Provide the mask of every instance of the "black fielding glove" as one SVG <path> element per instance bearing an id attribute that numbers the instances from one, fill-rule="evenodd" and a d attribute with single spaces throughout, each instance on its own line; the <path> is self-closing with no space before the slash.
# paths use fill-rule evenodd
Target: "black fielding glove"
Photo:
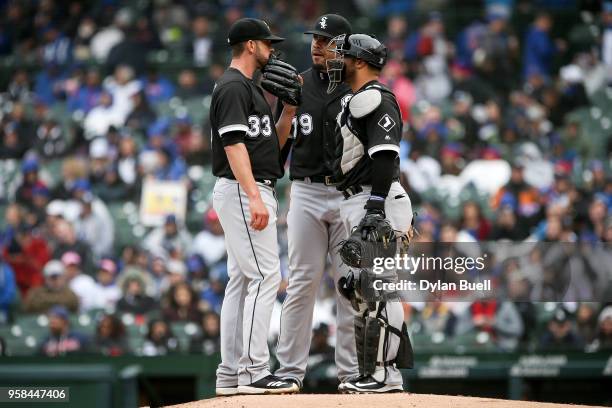
<path id="1" fill-rule="evenodd" d="M 296 68 L 272 55 L 262 70 L 263 77 L 261 83 L 262 87 L 267 91 L 276 96 L 282 101 L 294 106 L 298 106 L 301 101 L 301 84 L 298 73 Z"/>

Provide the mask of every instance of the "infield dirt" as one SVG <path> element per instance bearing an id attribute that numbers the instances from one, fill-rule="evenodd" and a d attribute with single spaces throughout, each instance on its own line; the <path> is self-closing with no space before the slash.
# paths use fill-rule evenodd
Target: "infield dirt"
<path id="1" fill-rule="evenodd" d="M 377 395 L 309 394 L 262 396 L 239 396 L 208 399 L 172 406 L 174 408 L 322 408 L 326 407 L 341 408 L 490 408 L 555 408 L 568 407 L 579 408 L 592 406 L 523 401 L 518 401 L 460 396 L 432 395 L 424 394 L 401 393 L 397 394 Z"/>

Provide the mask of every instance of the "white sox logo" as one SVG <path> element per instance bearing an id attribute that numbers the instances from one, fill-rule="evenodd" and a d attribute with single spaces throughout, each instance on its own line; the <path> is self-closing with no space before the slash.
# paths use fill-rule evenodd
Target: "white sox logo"
<path id="1" fill-rule="evenodd" d="M 327 21 L 327 16 L 323 16 L 325 17 L 322 17 L 319 23 L 320 27 L 323 29 L 325 29 L 327 26 L 326 19 Z"/>
<path id="2" fill-rule="evenodd" d="M 390 131 L 396 124 L 394 120 L 387 114 L 384 114 L 378 122 L 378 125 L 386 131 Z"/>

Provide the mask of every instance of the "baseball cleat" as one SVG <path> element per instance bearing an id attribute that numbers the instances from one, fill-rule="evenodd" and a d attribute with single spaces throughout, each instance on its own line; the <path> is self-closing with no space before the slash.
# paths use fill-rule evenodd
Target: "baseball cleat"
<path id="1" fill-rule="evenodd" d="M 345 391 L 346 385 L 348 382 L 358 380 L 362 378 L 364 376 L 360 375 L 356 375 L 358 376 L 353 376 L 348 379 L 345 379 L 343 382 L 342 380 L 338 386 L 338 391 L 342 393 L 343 392 Z"/>
<path id="2" fill-rule="evenodd" d="M 229 396 L 238 395 L 238 387 L 236 386 L 234 387 L 216 387 L 215 392 L 217 397 L 218 396 Z"/>
<path id="3" fill-rule="evenodd" d="M 298 392 L 300 392 L 302 390 L 302 386 L 301 382 L 297 379 L 292 377 L 287 377 L 283 378 L 284 381 L 295 384 L 298 388 Z"/>
<path id="4" fill-rule="evenodd" d="M 342 392 L 351 394 L 358 393 L 388 393 L 403 392 L 403 388 L 401 384 L 391 385 L 377 381 L 371 376 L 364 376 L 353 380 L 344 382 L 344 386 Z"/>
<path id="5" fill-rule="evenodd" d="M 269 375 L 261 379 L 248 385 L 238 385 L 238 393 L 243 394 L 286 394 L 299 392 L 299 387 L 293 382 L 284 380 L 273 375 Z"/>

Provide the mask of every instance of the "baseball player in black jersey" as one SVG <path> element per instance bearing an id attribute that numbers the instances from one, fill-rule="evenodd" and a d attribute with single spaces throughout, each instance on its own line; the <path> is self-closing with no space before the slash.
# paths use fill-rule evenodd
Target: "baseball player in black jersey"
<path id="1" fill-rule="evenodd" d="M 328 61 L 328 70 L 333 83 L 342 79 L 351 87 L 353 95 L 338 117 L 338 133 L 341 138 L 336 165 L 337 177 L 341 178 L 338 188 L 346 198 L 340 203 L 340 214 L 348 234 L 355 228 L 366 228 L 361 220 L 387 219 L 393 229 L 405 233 L 409 233 L 413 216 L 411 202 L 406 192 L 399 183 L 399 145 L 401 137 L 402 120 L 399 107 L 393 93 L 378 81 L 379 74 L 387 59 L 387 50 L 377 39 L 364 34 L 335 37 L 337 58 Z M 356 343 L 358 352 L 360 377 L 341 384 L 341 391 L 355 393 L 394 392 L 403 390 L 402 376 L 398 368 L 408 367 L 405 358 L 407 353 L 398 354 L 398 350 L 406 350 L 409 341 L 404 323 L 403 309 L 400 302 L 363 302 L 357 306 L 359 315 L 355 322 Z M 339 281 L 340 290 L 350 298 L 353 287 L 347 286 L 347 278 Z M 361 270 L 350 273 L 365 273 Z"/>
<path id="2" fill-rule="evenodd" d="M 228 261 L 229 282 L 226 289 L 221 312 L 221 362 L 217 370 L 216 391 L 217 395 L 291 393 L 299 390 L 296 385 L 271 375 L 267 339 L 272 309 L 281 278 L 276 224 L 277 202 L 274 193 L 275 181 L 283 175 L 280 150 L 290 132 L 291 122 L 297 108 L 287 105 L 275 126 L 271 110 L 260 87 L 252 81 L 256 70 L 266 67 L 273 49 L 271 44 L 284 40 L 272 34 L 266 23 L 260 20 L 248 18 L 239 20 L 230 27 L 228 42 L 232 49 L 232 63 L 216 84 L 213 92 L 210 113 L 212 130 L 213 172 L 218 178 L 213 191 L 213 204 L 225 233 Z"/>
<path id="3" fill-rule="evenodd" d="M 341 84 L 328 94 L 330 83 L 326 69 L 326 61 L 335 56 L 328 44 L 332 38 L 341 34 L 350 34 L 351 26 L 344 17 L 334 14 L 327 14 L 318 18 L 313 29 L 305 32 L 312 35 L 311 47 L 312 67 L 301 74 L 303 79 L 302 98 L 293 123 L 294 135 L 291 154 L 290 176 L 292 180 L 290 206 L 287 220 L 288 228 L 289 276 L 287 295 L 282 307 L 280 331 L 276 353 L 280 366 L 275 375 L 292 381 L 301 386 L 305 374 L 312 333 L 313 310 L 319 285 L 325 270 L 328 254 L 331 258 L 335 280 L 349 272 L 338 256 L 337 247 L 347 236 L 339 211 L 342 195 L 335 187 L 333 172 L 336 118 L 350 95 L 349 85 Z M 344 382 L 358 374 L 353 327 L 354 312 L 349 302 L 337 292 L 337 323 L 335 356 L 339 381 Z"/>

